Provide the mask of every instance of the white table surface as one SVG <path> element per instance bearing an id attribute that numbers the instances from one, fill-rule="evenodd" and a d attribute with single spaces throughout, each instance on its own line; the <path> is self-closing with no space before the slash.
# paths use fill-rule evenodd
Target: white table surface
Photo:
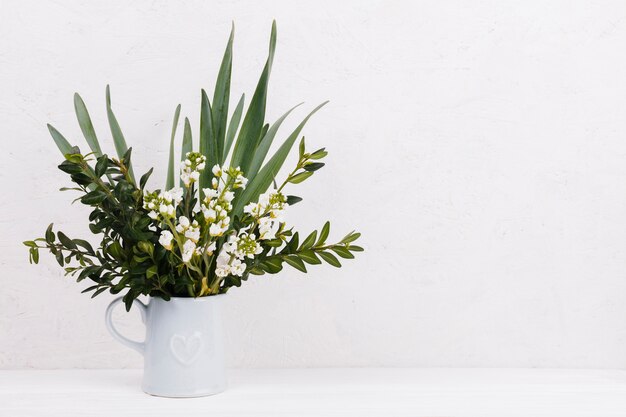
<path id="1" fill-rule="evenodd" d="M 144 394 L 140 389 L 141 370 L 34 370 L 0 371 L 0 416 L 95 416 L 122 417 L 139 415 L 160 416 L 424 416 L 432 417 L 455 416 L 525 416 L 591 416 L 595 417 L 626 416 L 626 371 L 616 370 L 465 369 L 354 369 L 250 370 L 230 370 L 229 390 L 216 396 L 191 399 L 171 399 L 154 397 Z"/>

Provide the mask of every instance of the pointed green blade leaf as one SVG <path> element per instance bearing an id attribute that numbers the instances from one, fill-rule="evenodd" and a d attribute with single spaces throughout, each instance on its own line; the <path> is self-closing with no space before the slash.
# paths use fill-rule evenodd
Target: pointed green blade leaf
<path id="1" fill-rule="evenodd" d="M 269 55 L 246 114 L 233 151 L 231 162 L 231 166 L 235 167 L 239 166 L 245 175 L 247 174 L 255 151 L 261 138 L 261 132 L 263 128 L 265 115 L 269 76 L 271 71 L 276 43 L 276 26 L 274 21 L 272 28 L 270 42 Z"/>
<path id="2" fill-rule="evenodd" d="M 119 124 L 112 110 L 111 103 L 110 89 L 108 85 L 106 87 L 106 103 L 107 115 L 110 128 L 117 154 L 120 159 L 124 156 L 128 149 L 128 147 L 122 132 Z M 134 182 L 135 180 L 133 171 L 131 165 L 129 165 L 129 173 Z"/>
<path id="3" fill-rule="evenodd" d="M 243 110 L 245 99 L 245 94 L 242 95 L 234 111 L 228 126 L 228 130 L 226 134 L 223 153 L 222 158 L 220 162 L 222 165 L 226 161 L 234 140 L 234 138 L 238 130 Z"/>
<path id="4" fill-rule="evenodd" d="M 295 142 L 306 123 L 310 118 L 314 114 L 329 101 L 325 101 L 310 112 L 285 141 L 268 162 L 263 167 L 256 176 L 252 179 L 239 198 L 235 200 L 236 204 L 233 211 L 235 215 L 240 213 L 244 205 L 252 201 L 256 201 L 260 194 L 266 191 L 281 168 Z"/>
<path id="5" fill-rule="evenodd" d="M 62 154 L 65 155 L 71 152 L 72 147 L 62 134 L 51 125 L 47 124 L 48 129 L 56 145 Z"/>
<path id="6" fill-rule="evenodd" d="M 199 152 L 206 157 L 206 168 L 200 173 L 199 188 L 201 189 L 209 186 L 211 177 L 211 168 L 219 161 L 217 141 L 213 132 L 212 121 L 212 108 L 206 92 L 202 89 L 201 106 L 200 135 Z"/>
<path id="7" fill-rule="evenodd" d="M 302 104 L 302 102 L 289 110 L 272 124 L 272 125 L 265 134 L 258 146 L 256 150 L 250 166 L 247 172 L 244 172 L 244 175 L 252 179 L 258 172 L 268 152 L 280 126 L 289 114 L 296 108 Z"/>
<path id="8" fill-rule="evenodd" d="M 102 155 L 102 152 L 90 117 L 84 102 L 78 93 L 75 93 L 74 98 L 74 103 L 76 115 L 82 132 L 92 152 L 98 157 Z"/>
<path id="9" fill-rule="evenodd" d="M 224 146 L 227 123 L 230 94 L 230 90 L 232 63 L 232 50 L 234 35 L 234 24 L 233 24 L 228 42 L 224 54 L 216 82 L 214 93 L 212 113 L 213 121 L 213 129 L 217 146 L 217 154 L 220 156 L 216 163 L 220 163 L 224 150 Z"/>
<path id="10" fill-rule="evenodd" d="M 185 122 L 184 129 L 182 146 L 181 153 L 181 161 L 184 161 L 187 153 L 193 151 L 193 147 L 192 134 L 189 120 L 185 117 Z M 184 187 L 184 185 L 181 179 L 180 183 L 180 187 Z"/>
<path id="11" fill-rule="evenodd" d="M 169 153 L 168 166 L 167 176 L 166 181 L 166 190 L 174 189 L 175 179 L 174 169 L 175 161 L 175 152 L 174 148 L 175 140 L 175 136 L 179 119 L 181 108 L 180 103 L 176 108 L 174 116 L 171 134 Z"/>

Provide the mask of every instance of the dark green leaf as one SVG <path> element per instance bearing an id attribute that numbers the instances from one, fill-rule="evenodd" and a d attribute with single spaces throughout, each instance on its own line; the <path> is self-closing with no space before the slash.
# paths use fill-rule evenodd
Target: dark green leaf
<path id="1" fill-rule="evenodd" d="M 306 171 L 313 172 L 318 170 L 324 166 L 326 164 L 322 163 L 309 163 L 303 167 Z"/>
<path id="2" fill-rule="evenodd" d="M 232 49 L 234 37 L 234 24 L 233 24 L 230 35 L 219 70 L 214 91 L 212 114 L 213 128 L 215 140 L 217 147 L 217 157 L 214 163 L 221 163 L 224 151 L 224 147 L 227 124 L 228 112 L 230 97 L 230 91 L 232 64 Z M 213 165 L 208 165 L 209 170 Z"/>
<path id="3" fill-rule="evenodd" d="M 106 155 L 101 156 L 103 157 L 98 158 L 95 168 L 95 172 L 97 177 L 100 177 L 105 174 L 106 171 L 108 167 L 108 159 Z"/>
<path id="4" fill-rule="evenodd" d="M 231 161 L 231 166 L 235 167 L 239 166 L 243 172 L 247 175 L 253 157 L 256 149 L 261 139 L 260 135 L 264 124 L 269 76 L 271 71 L 276 43 L 276 24 L 273 22 L 270 40 L 269 55 L 245 116 L 237 140 L 235 144 Z"/>
<path id="5" fill-rule="evenodd" d="M 59 231 L 57 234 L 59 240 L 63 245 L 64 246 L 69 249 L 77 249 L 76 244 L 68 237 L 63 233 Z"/>
<path id="6" fill-rule="evenodd" d="M 303 200 L 302 198 L 297 196 L 290 195 L 286 197 L 287 199 L 287 204 L 291 206 Z"/>
<path id="7" fill-rule="evenodd" d="M 107 198 L 107 194 L 102 191 L 98 190 L 96 190 L 88 193 L 83 196 L 80 200 L 83 204 L 90 205 L 96 205 L 102 202 Z"/>
<path id="8" fill-rule="evenodd" d="M 151 169 L 143 175 L 140 179 L 140 189 L 144 189 L 147 182 L 149 178 L 153 172 L 153 168 L 149 168 Z"/>

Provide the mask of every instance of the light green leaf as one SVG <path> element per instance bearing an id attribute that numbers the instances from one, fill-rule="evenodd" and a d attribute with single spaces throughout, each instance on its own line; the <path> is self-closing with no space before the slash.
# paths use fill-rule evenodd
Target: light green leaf
<path id="1" fill-rule="evenodd" d="M 176 108 L 173 121 L 170 144 L 168 164 L 168 169 L 165 188 L 168 190 L 174 188 L 175 180 L 174 166 L 175 164 L 175 150 L 174 152 L 175 137 L 181 109 L 180 103 Z"/>
<path id="2" fill-rule="evenodd" d="M 305 171 L 298 174 L 290 178 L 289 182 L 294 184 L 298 184 L 304 181 L 314 174 L 312 173 L 314 172 L 309 172 Z"/>
<path id="3" fill-rule="evenodd" d="M 253 156 L 261 138 L 261 132 L 263 128 L 265 115 L 269 76 L 271 71 L 276 43 L 276 24 L 274 20 L 272 28 L 270 39 L 269 55 L 246 114 L 234 148 L 230 166 L 236 167 L 239 166 L 246 176 Z"/>
<path id="4" fill-rule="evenodd" d="M 76 115 L 82 132 L 90 148 L 96 157 L 102 156 L 102 152 L 90 117 L 84 102 L 78 93 L 75 93 L 74 98 L 74 103 Z"/>
<path id="5" fill-rule="evenodd" d="M 111 104 L 110 89 L 108 85 L 106 87 L 106 103 L 107 115 L 109 124 L 117 154 L 120 160 L 121 160 L 127 151 L 128 147 L 122 132 L 119 124 L 112 110 Z M 132 167 L 129 163 L 129 173 L 134 182 L 135 180 L 134 174 L 132 168 Z"/>
<path id="6" fill-rule="evenodd" d="M 302 102 L 289 110 L 283 115 L 275 121 L 265 134 L 258 146 L 253 157 L 251 164 L 247 172 L 244 172 L 244 175 L 252 179 L 258 172 L 269 150 L 279 128 L 288 115 L 296 108 L 302 104 Z"/>
<path id="7" fill-rule="evenodd" d="M 57 147 L 63 155 L 70 153 L 73 146 L 69 144 L 69 143 L 61 133 L 51 125 L 49 123 L 47 126 L 50 133 Z"/>
<path id="8" fill-rule="evenodd" d="M 311 116 L 329 102 L 327 101 L 318 106 L 310 112 L 300 124 L 296 128 L 254 178 L 250 182 L 240 197 L 236 200 L 236 204 L 234 208 L 234 215 L 239 214 L 245 205 L 251 201 L 256 201 L 260 194 L 266 191 L 271 184 L 274 178 L 278 173 L 285 161 L 295 141 Z"/>
<path id="9" fill-rule="evenodd" d="M 243 111 L 244 104 L 245 100 L 245 94 L 242 95 L 234 111 L 229 124 L 225 139 L 223 155 L 220 164 L 224 164 L 227 158 L 233 143 L 235 136 L 237 132 Z"/>

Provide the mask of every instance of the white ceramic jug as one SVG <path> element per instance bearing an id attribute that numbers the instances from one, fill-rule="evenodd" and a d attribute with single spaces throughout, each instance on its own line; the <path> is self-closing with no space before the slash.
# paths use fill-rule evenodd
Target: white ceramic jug
<path id="1" fill-rule="evenodd" d="M 144 355 L 144 372 L 142 388 L 148 394 L 167 397 L 193 397 L 211 395 L 224 391 L 226 386 L 221 309 L 224 295 L 196 298 L 172 298 L 168 301 L 151 297 L 147 305 L 138 300 L 134 300 L 134 306 L 138 307 L 146 327 L 146 334 L 144 342 L 135 342 L 121 335 L 115 328 L 112 322 L 112 312 L 116 304 L 123 302 L 121 297 L 114 300 L 107 308 L 105 318 L 107 329 L 116 340 Z"/>

